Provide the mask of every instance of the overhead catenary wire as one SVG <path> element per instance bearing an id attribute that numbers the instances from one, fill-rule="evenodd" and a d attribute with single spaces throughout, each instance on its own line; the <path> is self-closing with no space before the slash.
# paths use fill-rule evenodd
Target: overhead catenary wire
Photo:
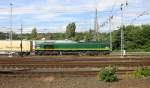
<path id="1" fill-rule="evenodd" d="M 117 2 L 117 0 L 115 0 L 111 10 L 110 9 L 110 14 L 106 21 L 101 24 L 100 27 L 102 27 L 109 23 L 110 20 L 113 19 L 113 12 Z M 117 11 L 117 10 L 116 9 L 116 11 Z"/>
<path id="2" fill-rule="evenodd" d="M 143 11 L 142 13 L 138 14 L 135 18 L 131 20 L 130 24 L 132 24 L 139 18 L 146 15 L 149 15 L 149 12 L 147 11 Z"/>
<path id="3" fill-rule="evenodd" d="M 74 9 L 66 10 L 60 10 L 46 9 L 33 9 L 19 8 L 21 9 L 17 8 L 14 8 L 14 14 L 16 10 L 17 13 L 18 11 L 19 13 L 19 11 L 23 13 L 24 12 L 30 12 L 28 13 L 32 12 L 36 12 L 45 11 L 51 13 L 86 13 L 93 12 L 93 10 L 72 10 Z M 120 12 L 120 10 L 114 10 L 115 5 L 114 4 L 111 10 L 100 11 L 103 13 L 113 14 L 112 13 L 113 11 L 118 12 Z M 9 8 L 0 8 L 0 12 L 9 12 L 10 11 Z M 138 13 L 144 10 L 137 10 L 135 11 L 130 11 L 132 12 L 128 11 L 127 13 Z M 117 13 L 115 14 L 119 14 L 121 13 Z"/>

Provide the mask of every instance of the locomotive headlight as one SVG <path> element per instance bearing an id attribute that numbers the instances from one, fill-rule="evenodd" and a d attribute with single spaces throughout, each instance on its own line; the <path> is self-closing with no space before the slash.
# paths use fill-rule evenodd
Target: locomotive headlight
<path id="1" fill-rule="evenodd" d="M 105 49 L 109 49 L 109 47 L 105 47 Z"/>

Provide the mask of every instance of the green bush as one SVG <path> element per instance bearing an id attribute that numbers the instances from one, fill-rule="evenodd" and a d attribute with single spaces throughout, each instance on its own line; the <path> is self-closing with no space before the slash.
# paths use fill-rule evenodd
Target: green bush
<path id="1" fill-rule="evenodd" d="M 98 74 L 98 79 L 106 82 L 112 82 L 117 80 L 116 72 L 116 68 L 112 67 L 109 67 L 101 69 L 99 73 Z"/>
<path id="2" fill-rule="evenodd" d="M 143 77 L 150 77 L 150 68 L 139 68 L 141 69 L 137 69 L 134 74 L 136 78 Z"/>

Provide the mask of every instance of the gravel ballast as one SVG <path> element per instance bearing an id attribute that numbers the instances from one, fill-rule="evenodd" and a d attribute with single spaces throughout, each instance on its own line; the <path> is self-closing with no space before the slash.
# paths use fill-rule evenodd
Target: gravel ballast
<path id="1" fill-rule="evenodd" d="M 0 77 L 0 88 L 150 88 L 150 78 L 133 79 L 120 80 L 116 82 L 108 83 L 100 81 L 95 77 L 60 77 L 49 76 L 45 77 Z"/>

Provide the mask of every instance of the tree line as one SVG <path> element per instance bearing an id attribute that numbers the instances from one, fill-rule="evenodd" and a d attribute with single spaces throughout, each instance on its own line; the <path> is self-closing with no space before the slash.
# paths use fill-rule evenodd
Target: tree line
<path id="1" fill-rule="evenodd" d="M 137 26 L 131 25 L 127 25 L 129 26 L 124 26 L 117 29 L 119 30 L 116 30 L 112 31 L 112 38 L 113 50 L 120 50 L 121 36 L 121 31 L 123 28 L 124 34 L 124 42 L 125 50 L 130 51 L 150 51 L 150 25 L 141 25 Z M 36 28 L 33 28 L 32 32 L 30 33 L 24 33 L 22 34 L 22 39 L 27 40 L 39 40 L 43 39 L 50 40 L 62 40 L 67 39 L 77 41 L 79 42 L 80 41 L 90 42 L 93 41 L 93 30 L 91 30 L 84 32 L 76 32 L 76 26 L 75 22 L 70 22 L 66 27 L 66 32 L 64 33 L 38 33 Z M 101 42 L 108 43 L 110 42 L 110 38 L 109 33 L 98 33 L 98 40 L 96 41 Z M 9 35 L 6 33 L 0 32 L 0 40 L 4 40 L 9 38 Z M 13 33 L 13 40 L 17 40 L 21 39 L 21 35 Z"/>
<path id="2" fill-rule="evenodd" d="M 150 25 L 139 25 L 141 26 L 127 25 L 129 26 L 120 27 L 119 30 L 117 30 L 113 31 L 113 49 L 117 49 L 116 50 L 120 48 L 120 42 L 121 44 L 120 37 L 121 36 L 120 32 L 123 27 L 124 35 L 124 42 L 125 50 L 130 51 L 150 51 Z"/>

